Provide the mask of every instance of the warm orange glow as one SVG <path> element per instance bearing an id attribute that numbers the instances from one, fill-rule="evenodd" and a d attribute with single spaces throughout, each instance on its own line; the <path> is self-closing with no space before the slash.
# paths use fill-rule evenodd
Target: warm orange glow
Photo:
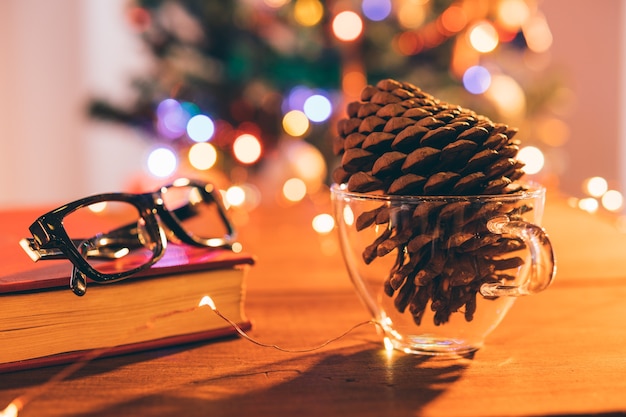
<path id="1" fill-rule="evenodd" d="M 423 38 L 425 47 L 432 48 L 436 47 L 448 38 L 440 31 L 437 25 L 428 25 L 420 32 Z"/>
<path id="2" fill-rule="evenodd" d="M 619 191 L 615 190 L 609 190 L 601 197 L 601 202 L 604 208 L 610 211 L 616 212 L 620 210 L 623 206 L 623 195 Z"/>
<path id="3" fill-rule="evenodd" d="M 296 0 L 293 10 L 294 10 L 294 18 L 296 22 L 303 26 L 313 26 L 320 22 L 324 13 L 324 8 L 322 4 L 319 0 Z"/>
<path id="4" fill-rule="evenodd" d="M 388 354 L 392 353 L 394 349 L 393 345 L 391 341 L 388 337 L 384 337 L 383 341 L 385 349 Z"/>
<path id="5" fill-rule="evenodd" d="M 489 21 L 481 21 L 472 26 L 469 30 L 468 34 L 470 43 L 473 48 L 479 52 L 486 53 L 493 51 L 498 46 L 499 40 L 498 32 Z"/>
<path id="6" fill-rule="evenodd" d="M 310 192 L 314 192 L 322 183 L 327 173 L 326 162 L 320 150 L 308 142 L 298 141 L 291 144 L 287 150 L 287 157 L 295 172 L 298 178 L 302 179 L 307 185 Z"/>
<path id="7" fill-rule="evenodd" d="M 535 174 L 539 172 L 544 168 L 545 158 L 542 151 L 535 147 L 531 146 L 527 146 L 519 150 L 517 157 L 519 160 L 525 163 L 524 170 L 527 174 Z"/>
<path id="8" fill-rule="evenodd" d="M 21 401 L 18 399 L 10 403 L 4 410 L 0 410 L 0 417 L 17 417 L 19 411 L 22 407 Z"/>
<path id="9" fill-rule="evenodd" d="M 424 43 L 421 37 L 416 33 L 412 31 L 409 31 L 401 33 L 394 38 L 394 45 L 400 54 L 408 56 L 417 54 L 424 48 Z"/>
<path id="10" fill-rule="evenodd" d="M 405 0 L 401 2 L 400 1 L 397 10 L 397 18 L 400 25 L 407 29 L 417 29 L 422 26 L 426 18 L 426 13 L 424 5 L 426 2 L 422 0 Z"/>
<path id="11" fill-rule="evenodd" d="M 559 119 L 550 117 L 546 117 L 538 120 L 537 121 L 536 137 L 544 143 L 553 147 L 559 147 L 564 145 L 568 141 L 570 134 L 570 129 L 567 123 Z"/>
<path id="12" fill-rule="evenodd" d="M 317 233 L 324 234 L 330 233 L 334 228 L 335 224 L 334 219 L 331 214 L 320 214 L 315 216 L 312 222 L 312 227 Z"/>
<path id="13" fill-rule="evenodd" d="M 306 115 L 302 111 L 296 110 L 292 110 L 285 114 L 282 121 L 283 128 L 287 134 L 295 137 L 299 137 L 304 135 L 308 131 L 310 123 Z"/>
<path id="14" fill-rule="evenodd" d="M 342 88 L 345 94 L 350 97 L 359 97 L 362 90 L 366 85 L 367 81 L 365 76 L 363 72 L 359 70 L 350 70 L 345 72 L 342 79 Z"/>
<path id="15" fill-rule="evenodd" d="M 598 201 L 594 198 L 590 197 L 588 198 L 584 198 L 579 200 L 578 203 L 578 207 L 582 210 L 586 211 L 590 213 L 594 213 L 598 210 L 599 206 L 599 205 Z"/>
<path id="16" fill-rule="evenodd" d="M 496 105 L 501 115 L 510 118 L 521 117 L 525 114 L 526 108 L 526 96 L 524 91 L 515 79 L 507 75 L 498 74 L 491 77 L 493 78 L 489 89 L 485 92 L 485 96 Z"/>
<path id="17" fill-rule="evenodd" d="M 551 47 L 553 40 L 552 34 L 545 18 L 541 15 L 535 15 L 529 19 L 523 26 L 523 32 L 528 47 L 531 51 L 539 53 L 547 51 Z"/>
<path id="18" fill-rule="evenodd" d="M 457 38 L 454 45 L 450 67 L 451 72 L 460 80 L 467 69 L 478 64 L 479 62 L 479 53 L 472 48 L 468 48 L 465 40 L 461 38 Z"/>
<path id="19" fill-rule="evenodd" d="M 262 151 L 261 143 L 254 135 L 248 134 L 242 134 L 236 138 L 233 144 L 233 152 L 237 160 L 245 164 L 251 164 L 255 162 L 260 158 Z"/>
<path id="20" fill-rule="evenodd" d="M 95 203 L 88 206 L 88 209 L 92 212 L 96 213 L 100 213 L 104 211 L 105 210 L 107 206 L 107 202 L 106 201 L 102 201 L 104 202 Z"/>
<path id="21" fill-rule="evenodd" d="M 188 154 L 188 158 L 191 165 L 195 168 L 199 170 L 207 170 L 213 167 L 217 161 L 217 152 L 214 146 L 207 142 L 203 142 L 194 144 L 189 150 Z"/>
<path id="22" fill-rule="evenodd" d="M 305 182 L 298 178 L 290 178 L 283 184 L 282 191 L 285 198 L 290 201 L 295 202 L 301 201 L 305 197 L 307 192 L 307 188 Z"/>
<path id="23" fill-rule="evenodd" d="M 332 23 L 333 34 L 340 40 L 345 41 L 352 41 L 358 38 L 361 34 L 363 30 L 363 21 L 357 13 L 350 11 L 343 11 L 336 15 Z"/>
<path id="24" fill-rule="evenodd" d="M 526 22 L 530 15 L 530 11 L 528 6 L 524 0 L 501 0 L 497 12 L 498 21 L 505 29 L 512 31 L 517 31 Z"/>
<path id="25" fill-rule="evenodd" d="M 231 246 L 231 250 L 236 253 L 238 253 L 242 252 L 243 248 L 242 244 L 239 242 L 233 242 Z"/>
<path id="26" fill-rule="evenodd" d="M 451 33 L 456 33 L 460 31 L 464 28 L 467 23 L 467 17 L 464 11 L 461 7 L 452 5 L 441 14 L 441 24 L 445 30 Z"/>
<path id="27" fill-rule="evenodd" d="M 212 310 L 216 310 L 216 306 L 214 302 L 210 296 L 206 295 L 200 300 L 200 301 L 198 305 L 200 307 L 205 306 L 209 306 Z"/>
<path id="28" fill-rule="evenodd" d="M 244 204 L 246 200 L 246 195 L 245 191 L 242 187 L 234 185 L 234 186 L 229 187 L 225 194 L 225 201 L 228 206 L 236 206 L 234 207 L 240 206 Z"/>
<path id="29" fill-rule="evenodd" d="M 608 188 L 608 182 L 604 178 L 597 176 L 591 177 L 585 180 L 583 184 L 584 191 L 588 194 L 593 197 L 600 197 L 607 192 Z"/>

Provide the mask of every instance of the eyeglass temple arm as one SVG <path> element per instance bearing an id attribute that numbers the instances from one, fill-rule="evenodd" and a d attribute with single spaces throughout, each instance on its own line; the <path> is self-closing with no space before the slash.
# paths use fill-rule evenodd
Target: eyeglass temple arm
<path id="1" fill-rule="evenodd" d="M 108 234 L 88 239 L 72 239 L 72 243 L 77 247 L 86 241 L 90 240 L 95 242 L 98 240 L 106 240 L 105 244 L 91 250 L 85 255 L 88 257 L 96 257 L 113 259 L 117 257 L 116 254 L 117 251 L 110 248 L 113 245 L 130 248 L 139 246 L 136 239 L 112 239 Z M 41 260 L 46 260 L 67 259 L 67 257 L 61 249 L 55 248 L 43 248 L 39 246 L 33 238 L 24 238 L 19 241 L 21 247 L 34 262 Z"/>
<path id="2" fill-rule="evenodd" d="M 22 248 L 31 259 L 35 262 L 40 260 L 53 259 L 67 259 L 67 257 L 60 249 L 54 248 L 49 249 L 40 247 L 33 238 L 22 238 L 19 243 Z"/>

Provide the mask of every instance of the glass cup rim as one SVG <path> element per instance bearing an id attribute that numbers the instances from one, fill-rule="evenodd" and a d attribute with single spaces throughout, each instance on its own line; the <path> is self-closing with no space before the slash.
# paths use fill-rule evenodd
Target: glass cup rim
<path id="1" fill-rule="evenodd" d="M 367 193 L 355 192 L 347 190 L 347 184 L 343 183 L 341 184 L 333 183 L 330 188 L 332 194 L 338 197 L 372 201 L 389 202 L 415 203 L 439 201 L 451 202 L 460 201 L 473 201 L 477 202 L 500 201 L 518 201 L 527 199 L 542 198 L 545 196 L 546 188 L 538 183 L 530 181 L 518 182 L 525 187 L 525 189 L 514 193 L 506 194 L 485 194 L 463 195 L 426 195 L 422 196 L 406 195 L 393 195 L 374 192 Z"/>

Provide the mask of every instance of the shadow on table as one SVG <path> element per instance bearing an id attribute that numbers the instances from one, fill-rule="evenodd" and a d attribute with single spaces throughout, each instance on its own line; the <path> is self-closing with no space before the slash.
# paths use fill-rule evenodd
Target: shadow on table
<path id="1" fill-rule="evenodd" d="M 296 416 L 345 415 L 376 416 L 413 415 L 438 396 L 460 377 L 469 364 L 467 359 L 451 360 L 433 359 L 395 353 L 390 355 L 383 350 L 367 346 L 362 351 L 330 354 L 305 371 L 299 371 L 303 365 L 296 359 L 276 363 L 242 373 L 199 380 L 191 384 L 116 404 L 88 415 L 92 416 L 131 415 L 240 416 Z M 247 389 L 248 384 L 267 387 L 257 390 Z M 239 386 L 242 394 L 223 394 L 237 391 Z"/>
<path id="2" fill-rule="evenodd" d="M 229 335 L 209 341 L 203 341 L 126 354 L 111 356 L 104 355 L 92 358 L 85 362 L 80 360 L 65 364 L 0 373 L 0 391 L 12 389 L 21 389 L 25 390 L 32 389 L 47 383 L 52 379 L 56 378 L 68 368 L 75 366 L 76 362 L 80 362 L 79 366 L 61 380 L 68 381 L 96 375 L 105 374 L 119 368 L 138 363 L 148 361 L 173 355 L 199 347 L 232 339 L 236 339 L 237 335 Z"/>

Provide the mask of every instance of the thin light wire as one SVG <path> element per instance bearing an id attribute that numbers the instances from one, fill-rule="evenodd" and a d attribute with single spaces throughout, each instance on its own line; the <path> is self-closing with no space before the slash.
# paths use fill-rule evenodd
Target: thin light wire
<path id="1" fill-rule="evenodd" d="M 282 352 L 293 353 L 304 353 L 318 350 L 346 336 L 353 331 L 360 327 L 371 324 L 380 326 L 380 323 L 374 320 L 363 321 L 353 326 L 338 336 L 332 338 L 317 346 L 308 348 L 298 349 L 287 349 L 274 344 L 269 344 L 261 342 L 251 337 L 238 325 L 219 311 L 212 300 L 209 296 L 204 296 L 197 306 L 185 309 L 171 311 L 155 315 L 150 318 L 143 324 L 130 331 L 125 337 L 129 337 L 134 334 L 143 330 L 151 328 L 160 320 L 178 314 L 191 312 L 203 306 L 209 306 L 216 315 L 225 321 L 243 338 L 252 343 L 261 347 L 272 348 Z M 96 349 L 86 352 L 84 356 L 79 360 L 66 367 L 56 374 L 43 384 L 17 397 L 9 403 L 6 408 L 0 411 L 0 417 L 17 417 L 19 412 L 27 405 L 48 391 L 55 385 L 63 381 L 95 359 L 122 343 L 114 346 Z"/>
<path id="2" fill-rule="evenodd" d="M 373 320 L 363 321 L 353 326 L 340 335 L 330 339 L 319 345 L 311 348 L 295 349 L 289 349 L 281 347 L 275 344 L 269 344 L 258 341 L 246 334 L 244 330 L 239 326 L 228 318 L 221 314 L 216 308 L 212 308 L 213 312 L 232 326 L 237 332 L 242 337 L 256 345 L 263 347 L 272 348 L 283 352 L 294 353 L 303 353 L 315 351 L 321 349 L 330 344 L 346 336 L 357 328 L 370 324 L 378 325 L 379 323 Z"/>

